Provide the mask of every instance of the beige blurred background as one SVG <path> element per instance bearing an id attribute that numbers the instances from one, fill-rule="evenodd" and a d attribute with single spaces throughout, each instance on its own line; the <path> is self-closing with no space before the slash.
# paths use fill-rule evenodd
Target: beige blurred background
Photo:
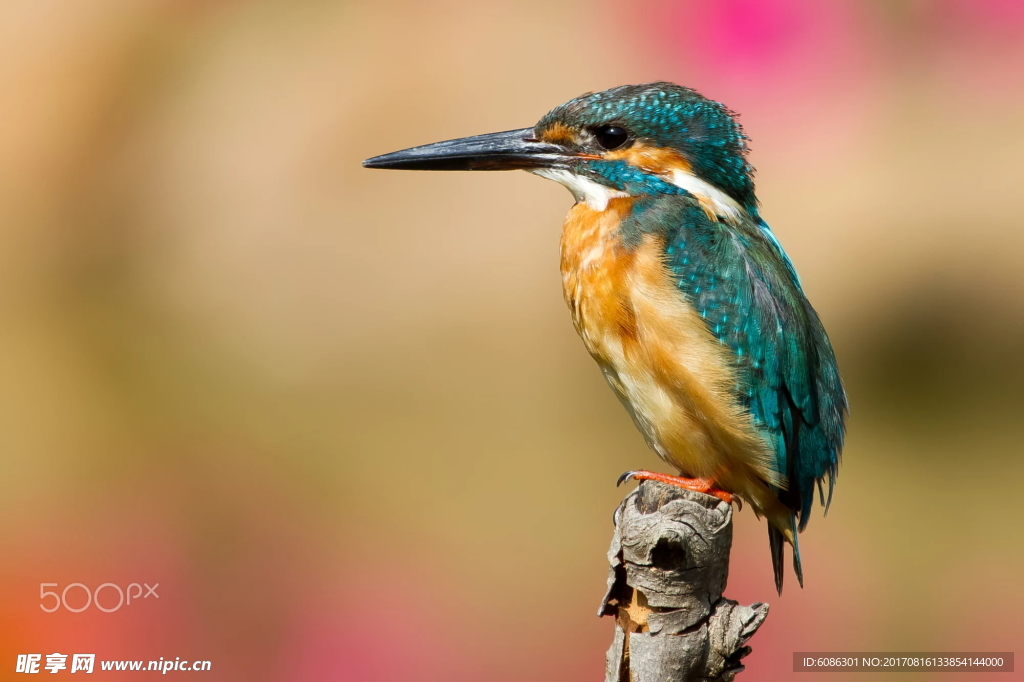
<path id="1" fill-rule="evenodd" d="M 522 173 L 396 173 L 361 169 L 362 158 L 434 140 L 532 125 L 549 108 L 584 91 L 665 78 L 692 86 L 740 111 L 752 144 L 764 214 L 791 255 L 834 340 L 852 403 L 849 437 L 832 512 L 813 519 L 802 541 L 808 587 L 774 595 L 764 529 L 748 510 L 738 514 L 729 596 L 772 604 L 743 679 L 788 679 L 793 651 L 1008 651 L 1021 642 L 1024 554 L 1021 506 L 1024 313 L 1020 195 L 1024 133 L 1024 18 L 1014 2 L 834 2 L 433 2 L 9 0 L 0 6 L 0 504 L 0 679 L 19 653 L 96 651 L 98 658 L 209 658 L 217 680 L 586 680 L 600 677 L 612 623 L 596 618 L 620 472 L 657 465 L 576 338 L 560 295 L 557 231 L 572 200 L 562 187 Z M 41 613 L 39 582 L 125 583 L 161 582 L 161 600 L 113 613 Z"/>

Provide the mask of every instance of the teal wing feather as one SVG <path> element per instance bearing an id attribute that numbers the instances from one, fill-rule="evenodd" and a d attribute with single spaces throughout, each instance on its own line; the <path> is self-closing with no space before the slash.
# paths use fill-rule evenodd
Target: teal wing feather
<path id="1" fill-rule="evenodd" d="M 736 226 L 712 219 L 691 196 L 675 195 L 641 200 L 622 228 L 625 241 L 638 240 L 644 232 L 659 232 L 665 241 L 667 266 L 677 279 L 677 286 L 704 319 L 710 331 L 733 352 L 737 370 L 736 395 L 773 446 L 776 468 L 787 477 L 788 487 L 778 490 L 779 499 L 793 512 L 794 523 L 802 531 L 809 520 L 816 485 L 826 511 L 831 499 L 843 443 L 847 401 L 832 347 L 820 320 L 804 293 L 794 267 L 768 227 L 758 218 L 747 218 Z M 769 526 L 777 584 L 781 592 L 783 547 L 781 533 Z M 794 546 L 794 566 L 802 582 L 798 549 Z M 821 484 L 828 480 L 827 501 Z"/>

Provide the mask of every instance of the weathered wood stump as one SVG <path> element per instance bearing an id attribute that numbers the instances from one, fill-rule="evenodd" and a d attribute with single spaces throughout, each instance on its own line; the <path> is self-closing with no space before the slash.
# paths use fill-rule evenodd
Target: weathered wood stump
<path id="1" fill-rule="evenodd" d="M 751 651 L 745 644 L 767 618 L 768 605 L 760 602 L 746 607 L 724 597 L 732 538 L 732 506 L 715 497 L 651 481 L 644 481 L 620 505 L 615 514 L 615 531 L 608 555 L 610 566 L 608 589 L 598 614 L 616 616 L 614 641 L 607 653 L 606 682 L 647 682 L 732 681 L 743 668 L 740 660 Z"/>

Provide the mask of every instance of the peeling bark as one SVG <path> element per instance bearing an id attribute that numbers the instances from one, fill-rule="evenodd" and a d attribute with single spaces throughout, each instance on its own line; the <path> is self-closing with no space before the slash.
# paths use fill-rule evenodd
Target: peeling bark
<path id="1" fill-rule="evenodd" d="M 724 597 L 732 538 L 732 506 L 712 496 L 651 481 L 644 481 L 620 505 L 614 516 L 616 526 L 608 556 L 610 565 L 608 588 L 598 615 L 616 616 L 615 636 L 606 658 L 606 682 L 649 682 L 732 681 L 743 668 L 740 660 L 752 650 L 745 644 L 767 617 L 768 604 L 758 603 L 746 607 Z"/>

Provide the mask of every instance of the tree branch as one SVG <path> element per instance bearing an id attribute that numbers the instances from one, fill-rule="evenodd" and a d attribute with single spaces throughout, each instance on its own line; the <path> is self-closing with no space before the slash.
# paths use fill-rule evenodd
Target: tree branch
<path id="1" fill-rule="evenodd" d="M 598 614 L 616 616 L 615 636 L 606 658 L 606 682 L 731 681 L 744 669 L 739 661 L 751 651 L 745 644 L 767 617 L 768 604 L 758 603 L 744 607 L 722 596 L 727 580 L 729 555 L 732 539 L 732 506 L 715 497 L 651 481 L 642 481 L 638 489 L 625 498 L 615 513 L 615 531 L 608 555 L 610 566 L 608 589 Z"/>

